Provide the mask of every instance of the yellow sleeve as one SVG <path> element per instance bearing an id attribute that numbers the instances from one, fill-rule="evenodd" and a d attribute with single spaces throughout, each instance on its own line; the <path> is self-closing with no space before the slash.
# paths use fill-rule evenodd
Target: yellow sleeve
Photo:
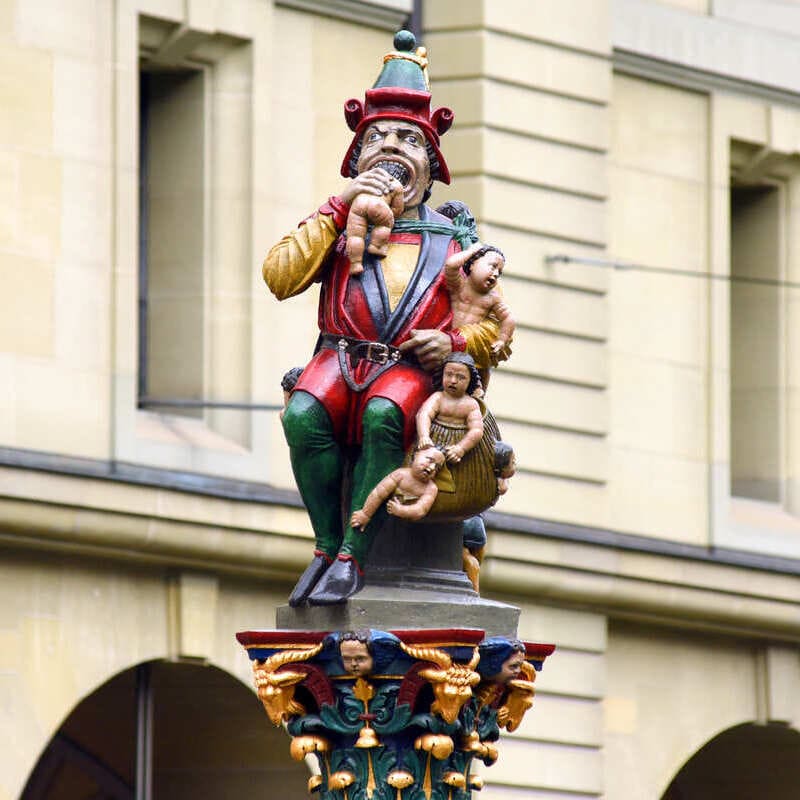
<path id="1" fill-rule="evenodd" d="M 279 301 L 303 292 L 316 279 L 329 252 L 339 235 L 333 220 L 325 214 L 317 214 L 309 219 L 271 248 L 263 263 L 262 274 L 266 284 Z"/>

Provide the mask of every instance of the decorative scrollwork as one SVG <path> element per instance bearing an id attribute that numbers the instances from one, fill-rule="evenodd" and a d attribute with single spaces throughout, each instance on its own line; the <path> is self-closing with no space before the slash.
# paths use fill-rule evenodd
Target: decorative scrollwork
<path id="1" fill-rule="evenodd" d="M 295 686 L 304 679 L 305 673 L 281 669 L 292 663 L 303 662 L 316 656 L 322 650 L 322 643 L 313 647 L 295 650 L 287 650 L 277 653 L 265 660 L 253 660 L 254 679 L 258 695 L 271 721 L 277 726 L 286 721 L 289 717 L 305 713 L 305 708 L 294 699 Z"/>
<path id="2" fill-rule="evenodd" d="M 497 717 L 498 725 L 512 732 L 518 728 L 524 715 L 532 706 L 535 692 L 534 683 L 536 677 L 534 668 L 526 662 L 521 665 L 521 673 L 526 677 L 510 680 L 508 684 L 508 691 L 503 704 L 498 711 Z"/>
<path id="3" fill-rule="evenodd" d="M 431 706 L 431 712 L 438 715 L 450 725 L 455 722 L 462 707 L 472 696 L 472 689 L 480 680 L 480 675 L 474 670 L 479 660 L 478 648 L 474 647 L 472 657 L 469 663 L 465 665 L 456 663 L 445 651 L 435 648 L 401 644 L 402 650 L 414 658 L 434 663 L 439 668 L 425 668 L 418 673 L 430 683 L 436 699 Z"/>

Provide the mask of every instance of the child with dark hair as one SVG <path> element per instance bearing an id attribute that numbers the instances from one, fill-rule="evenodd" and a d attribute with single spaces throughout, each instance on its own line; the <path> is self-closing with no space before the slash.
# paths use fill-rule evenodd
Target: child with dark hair
<path id="1" fill-rule="evenodd" d="M 441 376 L 436 382 L 438 389 L 425 400 L 418 413 L 416 419 L 419 447 L 430 446 L 434 444 L 431 434 L 431 423 L 467 430 L 458 440 L 447 445 L 444 451 L 448 463 L 458 464 L 468 452 L 481 441 L 484 431 L 483 417 L 480 406 L 470 393 L 480 386 L 480 377 L 471 356 L 465 353 L 457 352 L 449 355 L 444 361 Z"/>
<path id="2" fill-rule="evenodd" d="M 499 495 L 505 494 L 508 489 L 508 480 L 516 473 L 516 463 L 514 450 L 511 445 L 506 442 L 500 441 L 495 442 L 495 474 L 497 477 L 497 489 Z"/>
<path id="3" fill-rule="evenodd" d="M 494 356 L 498 356 L 508 348 L 515 329 L 515 324 L 509 308 L 496 288 L 505 265 L 505 258 L 501 250 L 491 245 L 476 243 L 466 250 L 453 254 L 445 263 L 444 270 L 451 301 L 454 329 L 480 322 L 491 315 L 500 323 L 498 338 L 490 347 Z"/>

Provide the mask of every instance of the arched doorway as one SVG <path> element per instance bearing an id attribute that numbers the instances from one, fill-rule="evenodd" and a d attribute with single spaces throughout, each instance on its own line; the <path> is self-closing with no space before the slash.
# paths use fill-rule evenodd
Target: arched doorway
<path id="1" fill-rule="evenodd" d="M 661 800 L 777 800 L 796 800 L 800 783 L 800 732 L 782 724 L 773 723 L 768 725 L 745 724 L 728 729 L 708 742 L 687 761 L 678 773 Z"/>
<path id="2" fill-rule="evenodd" d="M 290 761 L 288 735 L 272 726 L 255 696 L 236 679 L 215 667 L 184 663 L 151 662 L 118 674 L 81 702 L 71 713 L 45 749 L 19 800 L 227 800 L 239 796 L 307 800 L 307 772 L 304 765 Z"/>

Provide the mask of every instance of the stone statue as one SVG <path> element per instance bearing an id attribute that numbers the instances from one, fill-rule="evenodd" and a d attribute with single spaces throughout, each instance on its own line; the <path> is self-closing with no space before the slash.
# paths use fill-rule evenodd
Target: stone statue
<path id="1" fill-rule="evenodd" d="M 432 390 L 431 375 L 452 352 L 468 352 L 483 371 L 507 356 L 496 347 L 502 336 L 493 315 L 456 325 L 444 271 L 445 262 L 474 240 L 473 229 L 425 206 L 435 179 L 449 184 L 450 175 L 439 145 L 454 116 L 446 107 L 431 112 L 426 53 L 406 30 L 399 32 L 374 87 L 366 92 L 365 103 L 353 98 L 345 104 L 345 119 L 355 134 L 341 166 L 342 175 L 351 179 L 339 196 L 332 197 L 270 250 L 263 264 L 264 280 L 279 301 L 303 292 L 316 281 L 321 283 L 319 318 L 321 331 L 316 352 L 297 381 L 282 418 L 296 481 L 313 526 L 316 546 L 313 558 L 289 597 L 290 605 L 339 603 L 363 587 L 362 565 L 386 512 L 381 508 L 364 531 L 351 525 L 353 512 L 362 509 L 372 488 L 401 464 L 414 439 L 416 413 Z M 354 202 L 365 195 L 382 202 L 402 185 L 402 211 L 394 223 L 385 255 L 380 261 L 366 249 L 362 273 L 353 275 L 344 234 Z M 342 510 L 342 484 L 352 465 L 352 474 Z"/>

